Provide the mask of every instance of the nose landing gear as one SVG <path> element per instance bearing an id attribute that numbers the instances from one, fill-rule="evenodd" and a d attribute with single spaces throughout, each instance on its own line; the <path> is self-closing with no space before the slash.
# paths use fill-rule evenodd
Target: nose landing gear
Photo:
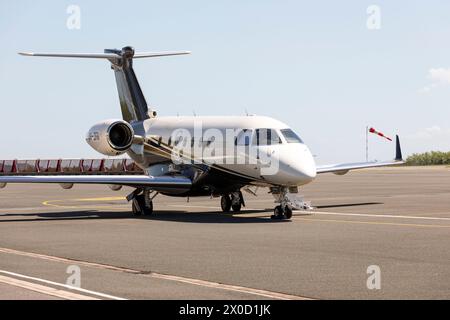
<path id="1" fill-rule="evenodd" d="M 302 196 L 297 195 L 298 191 L 298 187 L 271 187 L 271 192 L 275 199 L 275 202 L 280 204 L 274 209 L 274 215 L 271 216 L 272 219 L 291 219 L 292 215 L 293 209 L 300 210 L 312 210 L 310 203 L 304 201 Z"/>
<path id="2" fill-rule="evenodd" d="M 279 220 L 286 219 L 291 219 L 292 217 L 292 210 L 289 206 L 285 205 L 283 209 L 282 205 L 278 205 L 280 206 L 275 207 L 274 211 L 274 215 L 271 216 L 271 219 L 281 219 Z"/>

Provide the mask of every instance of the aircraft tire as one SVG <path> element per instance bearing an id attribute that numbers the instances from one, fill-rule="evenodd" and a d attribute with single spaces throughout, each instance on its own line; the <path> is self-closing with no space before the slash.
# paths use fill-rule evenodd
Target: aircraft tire
<path id="1" fill-rule="evenodd" d="M 231 208 L 231 199 L 229 195 L 225 195 L 221 197 L 221 207 L 223 212 L 225 213 L 230 212 Z"/>
<path id="2" fill-rule="evenodd" d="M 293 215 L 292 209 L 287 206 L 286 207 L 284 213 L 284 217 L 287 219 L 291 219 L 292 217 L 292 213 Z"/>
<path id="3" fill-rule="evenodd" d="M 134 216 L 140 216 L 142 214 L 137 199 L 133 199 L 132 202 L 132 212 Z"/>
<path id="4" fill-rule="evenodd" d="M 149 206 L 146 206 L 145 198 L 144 195 L 138 195 L 133 199 L 132 206 L 132 211 L 135 216 L 147 215 L 146 216 L 153 214 L 153 203 L 151 200 Z"/>
<path id="5" fill-rule="evenodd" d="M 283 217 L 283 212 L 281 206 L 276 206 L 274 209 L 274 213 L 271 217 L 271 219 L 282 219 Z"/>
<path id="6" fill-rule="evenodd" d="M 240 212 L 242 207 L 242 204 L 240 203 L 238 204 L 232 205 L 232 208 L 233 212 Z"/>

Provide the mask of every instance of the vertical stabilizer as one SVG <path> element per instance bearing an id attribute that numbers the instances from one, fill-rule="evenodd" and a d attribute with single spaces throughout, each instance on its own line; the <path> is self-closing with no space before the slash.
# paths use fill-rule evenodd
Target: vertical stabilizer
<path id="1" fill-rule="evenodd" d="M 104 53 L 114 53 L 121 57 L 119 58 L 109 59 L 112 64 L 112 69 L 114 70 L 119 97 L 122 115 L 124 120 L 128 122 L 137 121 L 142 121 L 149 118 L 149 111 L 147 103 L 133 69 L 133 65 L 134 49 L 131 47 L 125 47 L 121 50 L 111 49 L 105 49 Z"/>

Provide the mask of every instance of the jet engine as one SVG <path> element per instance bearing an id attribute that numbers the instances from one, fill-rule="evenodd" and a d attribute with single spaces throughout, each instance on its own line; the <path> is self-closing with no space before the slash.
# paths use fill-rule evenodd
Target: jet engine
<path id="1" fill-rule="evenodd" d="M 99 153 L 109 156 L 115 156 L 123 154 L 130 148 L 133 143 L 134 135 L 134 130 L 128 122 L 121 120 L 106 120 L 93 126 L 88 132 L 86 138 L 86 142 Z"/>

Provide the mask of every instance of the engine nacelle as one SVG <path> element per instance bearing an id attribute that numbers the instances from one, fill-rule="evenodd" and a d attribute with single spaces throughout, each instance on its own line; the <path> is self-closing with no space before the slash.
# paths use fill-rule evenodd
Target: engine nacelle
<path id="1" fill-rule="evenodd" d="M 122 185 L 108 185 L 109 188 L 113 191 L 120 191 L 122 189 Z"/>
<path id="2" fill-rule="evenodd" d="M 339 176 L 347 174 L 349 171 L 350 170 L 340 170 L 342 171 L 338 171 L 332 172 L 336 175 L 341 175 Z"/>
<path id="3" fill-rule="evenodd" d="M 134 130 L 128 122 L 121 120 L 107 120 L 93 126 L 88 132 L 86 138 L 86 142 L 94 149 L 98 152 L 108 156 L 116 156 L 125 153 L 132 145 L 134 137 Z"/>
<path id="4" fill-rule="evenodd" d="M 74 184 L 72 183 L 61 183 L 60 185 L 63 189 L 67 190 L 72 189 Z"/>

